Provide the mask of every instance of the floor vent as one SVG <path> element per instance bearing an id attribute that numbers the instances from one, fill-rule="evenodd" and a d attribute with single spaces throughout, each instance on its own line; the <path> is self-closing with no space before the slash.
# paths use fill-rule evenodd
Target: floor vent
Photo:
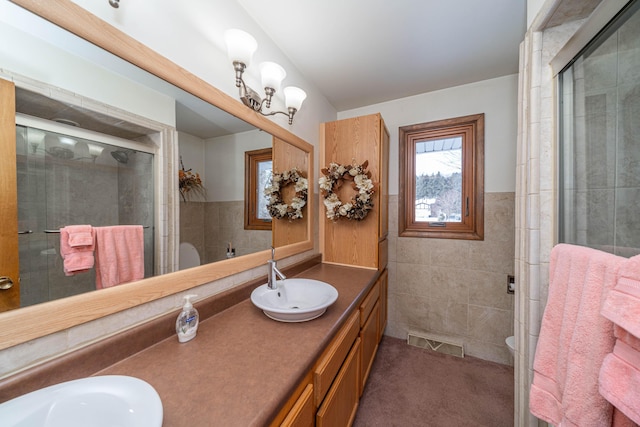
<path id="1" fill-rule="evenodd" d="M 414 332 L 410 331 L 408 334 L 408 344 L 417 347 L 455 356 L 460 357 L 464 357 L 464 348 L 462 340 L 458 340 L 454 338 Z"/>

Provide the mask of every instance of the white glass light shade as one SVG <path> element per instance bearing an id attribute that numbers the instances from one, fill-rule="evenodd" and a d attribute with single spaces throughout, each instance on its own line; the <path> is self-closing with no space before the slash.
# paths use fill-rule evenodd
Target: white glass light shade
<path id="1" fill-rule="evenodd" d="M 283 79 L 286 77 L 286 72 L 283 67 L 273 62 L 262 62 L 260 66 L 262 85 L 263 88 L 271 88 L 277 91 L 279 90 Z"/>
<path id="2" fill-rule="evenodd" d="M 242 62 L 248 67 L 254 53 L 257 49 L 257 41 L 249 34 L 241 30 L 235 29 L 230 29 L 225 32 L 224 36 L 227 47 L 228 57 L 231 62 Z"/>
<path id="3" fill-rule="evenodd" d="M 59 138 L 58 136 L 58 141 L 62 144 L 67 146 L 74 147 L 77 143 L 77 141 L 75 139 L 64 136 L 60 136 Z"/>
<path id="4" fill-rule="evenodd" d="M 34 128 L 28 128 L 27 138 L 32 149 L 34 154 L 40 146 L 44 143 L 45 139 L 45 132 Z"/>
<path id="5" fill-rule="evenodd" d="M 295 108 L 296 110 L 300 110 L 301 106 L 307 95 L 303 90 L 297 87 L 290 86 L 285 88 L 284 87 L 285 103 L 287 108 Z"/>
<path id="6" fill-rule="evenodd" d="M 105 148 L 98 145 L 90 143 L 87 143 L 89 151 L 89 154 L 92 156 L 96 156 L 96 157 L 100 155 L 104 149 Z"/>

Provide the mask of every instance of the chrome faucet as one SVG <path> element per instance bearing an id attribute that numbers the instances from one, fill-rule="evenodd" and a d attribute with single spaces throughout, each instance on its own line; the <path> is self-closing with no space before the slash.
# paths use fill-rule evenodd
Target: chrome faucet
<path id="1" fill-rule="evenodd" d="M 272 259 L 267 261 L 269 266 L 267 287 L 270 289 L 277 289 L 276 281 L 278 276 L 282 280 L 286 280 L 286 276 L 281 272 L 279 270 L 276 265 L 275 254 L 275 248 L 272 247 Z"/>

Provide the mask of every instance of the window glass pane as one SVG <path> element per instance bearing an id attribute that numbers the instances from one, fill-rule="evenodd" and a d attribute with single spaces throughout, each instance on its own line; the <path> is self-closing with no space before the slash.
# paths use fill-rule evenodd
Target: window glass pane
<path id="1" fill-rule="evenodd" d="M 453 138 L 435 139 L 416 142 L 415 147 L 415 169 L 416 173 L 415 190 L 415 220 L 421 222 L 461 222 L 462 202 L 462 137 L 458 136 Z"/>
<path id="2" fill-rule="evenodd" d="M 269 200 L 265 193 L 264 189 L 270 184 L 272 173 L 272 161 L 264 161 L 262 162 L 258 162 L 258 184 L 256 189 L 258 205 L 257 214 L 258 219 L 271 221 L 271 217 L 268 211 L 267 206 Z"/>

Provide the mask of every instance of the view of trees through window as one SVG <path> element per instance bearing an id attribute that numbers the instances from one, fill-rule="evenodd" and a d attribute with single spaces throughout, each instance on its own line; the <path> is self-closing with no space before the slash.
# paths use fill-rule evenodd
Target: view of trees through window
<path id="1" fill-rule="evenodd" d="M 415 145 L 416 149 L 415 216 L 415 221 L 434 222 L 460 222 L 462 209 L 462 137 L 458 137 L 417 142 Z"/>

